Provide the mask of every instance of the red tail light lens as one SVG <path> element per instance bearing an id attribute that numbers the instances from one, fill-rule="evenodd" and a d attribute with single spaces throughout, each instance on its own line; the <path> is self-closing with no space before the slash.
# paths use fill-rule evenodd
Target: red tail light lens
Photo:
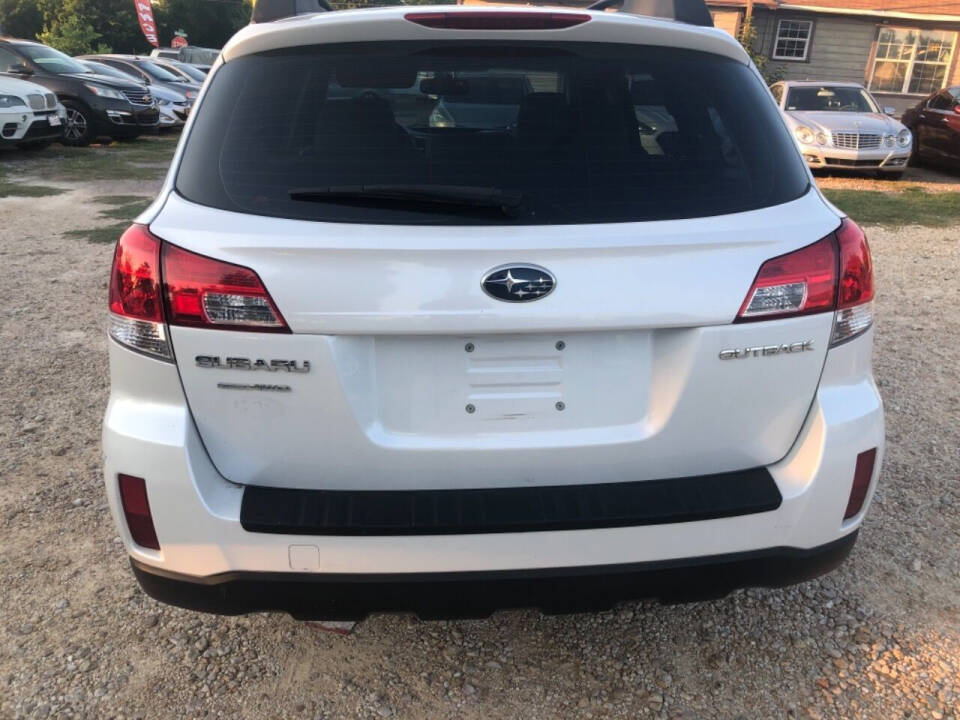
<path id="1" fill-rule="evenodd" d="M 836 310 L 831 346 L 853 338 L 867 330 L 873 324 L 872 302 L 874 295 L 874 285 L 871 256 L 864 232 L 852 221 L 846 218 L 835 232 L 810 246 L 766 261 L 762 266 L 736 317 L 735 322 L 767 320 Z"/>
<path id="2" fill-rule="evenodd" d="M 874 296 L 874 288 L 871 256 L 864 232 L 852 220 L 844 219 L 836 234 L 840 252 L 840 270 L 839 293 L 837 306 L 841 309 L 871 301 Z"/>
<path id="3" fill-rule="evenodd" d="M 865 235 L 861 229 L 851 220 L 845 219 L 836 233 L 840 257 L 840 272 L 838 292 L 838 300 L 831 345 L 836 345 L 864 333 L 872 324 L 873 316 L 874 281 L 871 256 Z"/>
<path id="4" fill-rule="evenodd" d="M 156 533 L 149 506 L 144 479 L 119 473 L 118 478 L 121 502 L 127 524 L 134 542 L 142 547 L 159 550 L 160 546 Z"/>
<path id="5" fill-rule="evenodd" d="M 109 334 L 116 341 L 139 352 L 161 360 L 172 360 L 172 355 L 164 323 L 160 276 L 160 253 L 161 241 L 150 233 L 144 225 L 132 225 L 121 237 L 116 247 L 111 272 L 109 295 L 110 323 Z"/>
<path id="6" fill-rule="evenodd" d="M 860 453 L 857 457 L 853 481 L 848 503 L 844 516 L 844 521 L 860 513 L 868 493 L 876 459 L 876 447 L 867 451 Z"/>
<path id="7" fill-rule="evenodd" d="M 794 252 L 770 259 L 763 264 L 739 311 L 736 322 L 774 319 L 833 310 L 836 305 L 837 267 L 837 251 L 833 234 L 817 242 Z"/>
<path id="8" fill-rule="evenodd" d="M 543 30 L 567 28 L 588 22 L 591 18 L 589 14 L 537 12 L 486 12 L 427 12 L 409 13 L 404 16 L 408 21 L 428 27 L 443 29 L 474 30 Z"/>
<path id="9" fill-rule="evenodd" d="M 291 332 L 256 273 L 248 268 L 216 260 L 164 243 L 162 251 L 162 263 L 168 322 L 172 325 L 266 332 Z"/>
<path id="10" fill-rule="evenodd" d="M 160 286 L 160 241 L 142 225 L 132 225 L 121 237 L 115 250 L 109 293 L 109 310 L 116 315 L 160 323 L 163 319 Z"/>

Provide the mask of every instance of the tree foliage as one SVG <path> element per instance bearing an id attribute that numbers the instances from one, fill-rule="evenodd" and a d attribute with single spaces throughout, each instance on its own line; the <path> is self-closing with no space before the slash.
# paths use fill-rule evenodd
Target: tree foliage
<path id="1" fill-rule="evenodd" d="M 71 54 L 108 50 L 119 53 L 148 53 L 151 47 L 141 32 L 132 0 L 0 0 L 0 32 L 11 36 L 39 40 Z M 238 30 L 249 22 L 252 8 L 250 0 L 153 0 L 154 15 L 161 45 L 169 45 L 175 31 L 184 30 L 191 45 L 219 48 Z"/>
<path id="2" fill-rule="evenodd" d="M 76 16 L 64 16 L 60 15 L 51 26 L 47 26 L 37 35 L 40 41 L 70 55 L 78 55 L 97 52 L 110 52 L 110 47 L 99 41 L 101 37 L 89 22 L 84 22 Z"/>
<path id="3" fill-rule="evenodd" d="M 770 66 L 768 56 L 757 48 L 758 34 L 752 18 L 745 18 L 741 24 L 737 38 L 769 86 L 783 79 L 785 69 L 781 66 Z"/>

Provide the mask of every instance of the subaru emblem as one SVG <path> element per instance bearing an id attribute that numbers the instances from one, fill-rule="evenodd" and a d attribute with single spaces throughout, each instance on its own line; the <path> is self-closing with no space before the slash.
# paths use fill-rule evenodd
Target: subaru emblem
<path id="1" fill-rule="evenodd" d="M 489 271 L 483 278 L 481 284 L 484 291 L 490 296 L 496 299 L 508 302 L 525 302 L 537 300 L 549 294 L 556 285 L 555 277 L 548 271 L 540 266 L 523 264 L 510 264 L 497 267 Z"/>

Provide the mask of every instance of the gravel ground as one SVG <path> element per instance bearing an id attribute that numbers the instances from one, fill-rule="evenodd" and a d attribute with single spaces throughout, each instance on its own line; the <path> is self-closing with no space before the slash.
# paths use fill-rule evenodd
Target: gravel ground
<path id="1" fill-rule="evenodd" d="M 947 192 L 960 192 L 960 171 L 945 168 L 909 167 L 901 180 L 880 179 L 861 174 L 837 171 L 826 172 L 820 171 L 816 172 L 818 184 L 822 187 L 831 189 L 874 190 L 886 192 L 898 192 L 910 187 L 920 187 L 930 193 Z"/>
<path id="2" fill-rule="evenodd" d="M 879 282 L 876 370 L 887 405 L 889 444 L 879 494 L 851 559 L 833 575 L 791 589 L 739 592 L 716 602 L 667 607 L 641 602 L 604 614 L 546 617 L 534 612 L 504 612 L 484 621 L 422 622 L 399 616 L 372 617 L 347 638 L 331 635 L 277 614 L 223 619 L 160 606 L 137 588 L 106 509 L 100 473 L 99 424 L 108 392 L 104 316 L 110 245 L 64 238 L 64 231 L 104 224 L 96 198 L 105 194 L 151 194 L 158 181 L 88 183 L 56 197 L 0 199 L 0 438 L 0 718 L 193 718 L 560 718 L 960 718 L 960 422 L 960 380 L 956 355 L 960 340 L 960 227 L 892 230 L 869 228 Z"/>

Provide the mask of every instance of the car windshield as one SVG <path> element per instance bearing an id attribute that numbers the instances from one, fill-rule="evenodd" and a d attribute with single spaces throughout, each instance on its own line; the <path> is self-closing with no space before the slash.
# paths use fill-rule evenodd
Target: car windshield
<path id="1" fill-rule="evenodd" d="M 224 65 L 215 75 L 187 143 L 176 181 L 178 192 L 194 202 L 236 211 L 303 219 L 396 224 L 473 223 L 528 224 L 618 222 L 717 215 L 765 207 L 795 199 L 809 188 L 805 169 L 763 85 L 744 64 L 718 56 L 672 48 L 585 43 L 508 43 L 473 45 L 462 43 L 393 43 L 297 48 L 238 58 Z M 478 196 L 521 198 L 509 214 L 467 207 Z M 455 189 L 461 202 L 435 202 L 443 188 Z"/>
<path id="2" fill-rule="evenodd" d="M 68 73 L 89 73 L 90 71 L 79 62 L 65 54 L 52 48 L 41 45 L 24 44 L 14 46 L 20 52 L 46 71 L 57 74 Z"/>
<path id="3" fill-rule="evenodd" d="M 787 93 L 786 110 L 791 111 L 828 111 L 870 113 L 877 113 L 879 109 L 869 94 L 863 88 L 844 86 L 812 86 L 808 87 L 791 87 Z"/>
<path id="4" fill-rule="evenodd" d="M 184 82 L 183 79 L 171 73 L 165 69 L 154 63 L 149 61 L 144 61 L 138 65 L 142 70 L 156 80 L 163 82 Z"/>

